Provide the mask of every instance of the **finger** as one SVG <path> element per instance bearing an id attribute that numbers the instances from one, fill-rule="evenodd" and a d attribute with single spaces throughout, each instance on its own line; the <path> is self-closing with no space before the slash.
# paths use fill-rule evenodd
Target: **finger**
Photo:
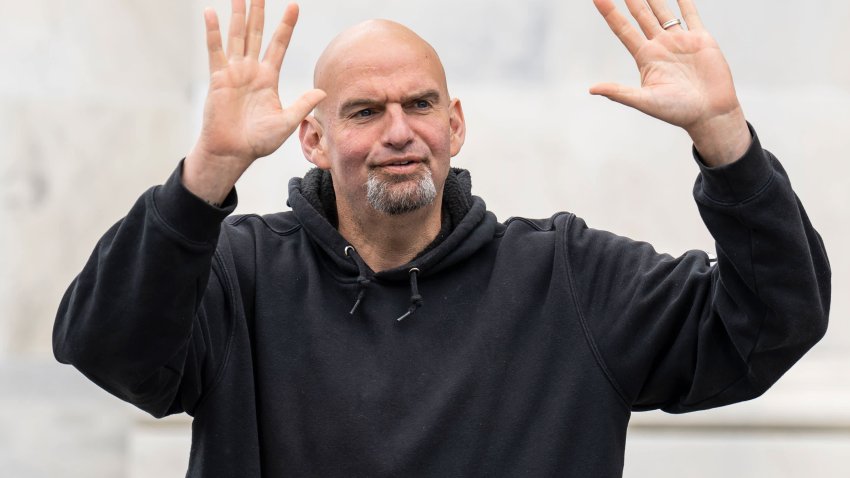
<path id="1" fill-rule="evenodd" d="M 685 21 L 689 30 L 701 30 L 705 28 L 702 23 L 697 10 L 692 0 L 678 0 L 679 7 Z"/>
<path id="2" fill-rule="evenodd" d="M 613 101 L 636 109 L 641 110 L 640 106 L 642 103 L 642 96 L 639 89 L 614 83 L 599 83 L 591 87 L 589 91 L 591 95 L 596 95 L 603 96 Z"/>
<path id="3" fill-rule="evenodd" d="M 247 26 L 246 48 L 245 55 L 250 58 L 258 58 L 262 43 L 262 39 L 264 23 L 264 0 L 251 0 Z"/>
<path id="4" fill-rule="evenodd" d="M 647 0 L 652 11 L 659 23 L 663 25 L 666 22 L 677 18 L 673 11 L 667 6 L 666 0 Z M 667 28 L 666 30 L 683 30 L 681 23 Z"/>
<path id="5" fill-rule="evenodd" d="M 264 56 L 263 61 L 267 62 L 273 66 L 275 70 L 279 72 L 287 49 L 295 26 L 299 15 L 299 9 L 297 4 L 292 3 L 286 6 L 281 22 L 278 25 Z"/>
<path id="6" fill-rule="evenodd" d="M 634 27 L 624 15 L 618 11 L 611 0 L 594 0 L 595 5 L 612 31 L 621 41 L 634 58 L 641 46 L 646 40 Z"/>
<path id="7" fill-rule="evenodd" d="M 287 108 L 283 112 L 284 117 L 286 124 L 291 126 L 287 131 L 287 135 L 291 134 L 295 129 L 314 109 L 327 95 L 322 89 L 314 89 L 305 93 Z"/>
<path id="8" fill-rule="evenodd" d="M 631 14 L 637 20 L 638 24 L 646 37 L 650 39 L 655 37 L 663 31 L 660 25 L 659 20 L 646 4 L 644 0 L 626 0 L 626 4 Z"/>
<path id="9" fill-rule="evenodd" d="M 204 10 L 204 17 L 206 29 L 206 40 L 209 59 L 210 74 L 227 66 L 227 60 L 222 47 L 222 41 L 219 24 L 216 12 L 211 7 Z"/>
<path id="10" fill-rule="evenodd" d="M 231 0 L 232 11 L 228 37 L 227 54 L 228 58 L 238 58 L 244 56 L 245 46 L 245 0 Z"/>

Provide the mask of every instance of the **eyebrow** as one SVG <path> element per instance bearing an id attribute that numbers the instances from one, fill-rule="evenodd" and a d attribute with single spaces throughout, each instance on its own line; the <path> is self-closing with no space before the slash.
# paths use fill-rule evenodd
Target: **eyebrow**
<path id="1" fill-rule="evenodd" d="M 344 116 L 351 111 L 360 108 L 378 105 L 382 103 L 380 100 L 365 98 L 353 98 L 344 102 L 339 109 L 339 115 Z M 434 102 L 437 102 L 441 96 L 439 91 L 435 89 L 428 89 L 402 98 L 401 104 L 406 104 L 412 101 L 422 99 Z"/>

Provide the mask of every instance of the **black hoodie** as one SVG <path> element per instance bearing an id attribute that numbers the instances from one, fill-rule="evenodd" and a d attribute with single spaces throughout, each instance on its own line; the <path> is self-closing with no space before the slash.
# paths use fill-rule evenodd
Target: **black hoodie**
<path id="1" fill-rule="evenodd" d="M 626 431 L 631 411 L 661 408 L 676 413 L 719 406 L 759 396 L 825 333 L 830 295 L 830 271 L 821 240 L 809 222 L 779 163 L 755 140 L 741 161 L 719 168 L 702 168 L 694 192 L 701 215 L 717 242 L 717 264 L 697 250 L 676 258 L 656 253 L 650 245 L 592 229 L 571 213 L 559 213 L 546 220 L 513 219 L 501 224 L 469 190 L 469 173 L 453 169 L 446 192 L 443 232 L 432 245 L 407 265 L 375 274 L 334 228 L 333 200 L 328 198 L 329 177 L 316 172 L 290 182 L 289 213 L 227 217 L 236 205 L 235 191 L 220 210 L 203 202 L 181 186 L 179 168 L 164 185 L 147 191 L 124 219 L 108 231 L 62 300 L 53 335 L 56 359 L 74 365 L 101 387 L 157 417 L 184 411 L 194 417 L 189 477 L 531 476 L 619 477 L 622 473 Z"/>

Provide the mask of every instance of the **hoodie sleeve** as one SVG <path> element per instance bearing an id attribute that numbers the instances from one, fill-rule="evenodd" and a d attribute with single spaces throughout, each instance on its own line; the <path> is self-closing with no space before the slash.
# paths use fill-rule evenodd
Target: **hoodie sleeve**
<path id="1" fill-rule="evenodd" d="M 706 167 L 694 152 L 701 170 L 693 191 L 701 216 L 716 242 L 717 264 L 713 264 L 703 252 L 691 251 L 678 258 L 656 253 L 650 245 L 588 228 L 579 219 L 568 229 L 567 258 L 580 316 L 600 365 L 631 410 L 661 409 L 674 413 L 710 408 L 753 398 L 763 393 L 825 334 L 830 300 L 830 268 L 821 238 L 813 228 L 781 165 L 770 153 L 762 149 L 755 133 L 749 151 L 737 162 L 717 168 Z"/>
<path id="2" fill-rule="evenodd" d="M 233 305 L 216 249 L 222 221 L 236 206 L 235 191 L 231 192 L 222 208 L 213 207 L 189 192 L 180 182 L 182 163 L 165 184 L 148 190 L 134 205 L 128 215 L 107 231 L 100 240 L 81 273 L 75 278 L 61 301 L 53 330 L 53 350 L 58 361 L 73 365 L 101 387 L 157 417 L 182 411 L 191 412 L 205 387 L 211 382 L 226 347 L 228 314 Z"/>

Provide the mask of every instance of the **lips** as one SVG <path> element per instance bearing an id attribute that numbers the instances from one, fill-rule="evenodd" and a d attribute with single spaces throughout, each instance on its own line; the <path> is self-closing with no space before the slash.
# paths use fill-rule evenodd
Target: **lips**
<path id="1" fill-rule="evenodd" d="M 410 157 L 403 158 L 398 158 L 387 160 L 382 161 L 377 164 L 378 167 L 406 166 L 411 164 L 415 164 L 423 162 L 420 158 Z"/>
<path id="2" fill-rule="evenodd" d="M 415 174 L 425 163 L 425 161 L 417 157 L 404 157 L 402 158 L 395 158 L 381 161 L 374 166 L 373 167 L 381 171 L 392 174 L 398 174 L 402 175 Z"/>

